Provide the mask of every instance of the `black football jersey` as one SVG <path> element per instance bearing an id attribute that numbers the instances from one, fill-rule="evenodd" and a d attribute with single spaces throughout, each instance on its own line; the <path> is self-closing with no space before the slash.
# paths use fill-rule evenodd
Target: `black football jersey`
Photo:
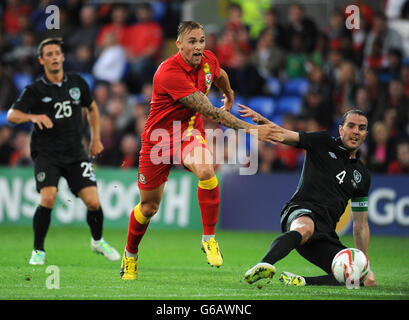
<path id="1" fill-rule="evenodd" d="M 41 131 L 38 126 L 34 125 L 31 141 L 31 155 L 34 160 L 39 155 L 64 163 L 69 163 L 81 160 L 87 157 L 82 142 L 83 123 L 82 118 L 82 107 L 89 108 L 92 102 L 91 92 L 87 83 L 79 74 L 64 74 L 63 81 L 58 84 L 50 82 L 45 75 L 41 77 L 25 88 L 15 103 L 10 107 L 26 113 L 39 114 L 46 114 L 53 121 L 53 126 L 50 130 L 44 127 Z"/>
<path id="2" fill-rule="evenodd" d="M 326 132 L 311 132 L 313 133 L 299 132 L 300 140 L 296 147 L 304 148 L 306 152 L 302 171 L 298 186 L 296 191 L 287 205 L 292 204 L 297 204 L 312 211 L 317 214 L 327 223 L 328 227 L 335 229 L 337 223 L 344 212 L 348 203 L 349 199 L 368 196 L 370 185 L 370 173 L 359 159 L 359 153 L 356 159 L 349 159 L 350 153 L 343 145 L 340 137 L 336 138 L 331 136 Z"/>

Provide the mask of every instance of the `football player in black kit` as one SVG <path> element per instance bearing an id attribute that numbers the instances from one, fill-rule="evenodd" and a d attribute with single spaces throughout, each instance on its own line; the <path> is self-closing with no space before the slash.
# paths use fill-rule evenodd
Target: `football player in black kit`
<path id="1" fill-rule="evenodd" d="M 266 254 L 259 263 L 245 273 L 245 280 L 251 284 L 263 278 L 271 278 L 276 272 L 275 263 L 283 258 L 294 249 L 307 260 L 324 270 L 327 274 L 322 276 L 312 277 L 301 276 L 288 272 L 281 272 L 280 280 L 288 285 L 300 286 L 309 285 L 339 285 L 331 270 L 331 264 L 334 257 L 338 252 L 346 248 L 340 241 L 335 231 L 336 225 L 340 217 L 344 212 L 350 199 L 354 226 L 353 231 L 355 246 L 368 256 L 368 251 L 370 234 L 368 223 L 368 195 L 370 184 L 370 175 L 368 171 L 360 160 L 358 150 L 368 134 L 368 120 L 364 113 L 358 110 L 350 110 L 344 114 L 339 130 L 340 137 L 334 138 L 326 132 L 296 132 L 282 128 L 282 143 L 307 150 L 300 180 L 296 192 L 283 208 L 281 212 L 281 228 L 283 233 L 274 240 Z M 251 117 L 253 121 L 259 124 L 272 123 L 246 106 L 240 105 L 242 117 Z M 364 283 L 365 286 L 376 286 L 375 274 L 371 271 Z"/>
<path id="2" fill-rule="evenodd" d="M 79 75 L 65 73 L 63 69 L 64 55 L 62 49 L 63 41 L 59 38 L 49 38 L 42 41 L 38 48 L 39 63 L 44 67 L 44 75 L 26 87 L 17 100 L 11 107 L 7 115 L 8 121 L 15 124 L 30 122 L 34 124 L 30 144 L 31 154 L 34 164 L 36 185 L 41 200 L 33 216 L 34 246 L 29 264 L 44 264 L 45 258 L 44 242 L 51 219 L 51 212 L 54 206 L 57 194 L 58 182 L 61 176 L 65 177 L 72 193 L 81 198 L 87 209 L 87 222 L 91 230 L 91 248 L 96 252 L 103 254 L 108 260 L 115 261 L 121 257 L 102 237 L 103 223 L 103 212 L 99 201 L 95 176 L 89 156 L 93 157 L 98 155 L 104 150 L 100 137 L 100 123 L 98 107 L 91 97 L 90 89 L 84 79 Z M 91 134 L 88 157 L 82 144 L 82 107 L 86 108 Z"/>

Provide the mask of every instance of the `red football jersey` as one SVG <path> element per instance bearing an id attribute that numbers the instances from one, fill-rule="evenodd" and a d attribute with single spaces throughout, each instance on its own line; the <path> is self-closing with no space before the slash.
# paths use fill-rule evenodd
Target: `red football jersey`
<path id="1" fill-rule="evenodd" d="M 180 53 L 175 54 L 164 61 L 158 68 L 153 79 L 153 90 L 151 104 L 151 110 L 144 129 L 143 139 L 150 142 L 152 132 L 156 129 L 164 129 L 168 131 L 171 140 L 178 139 L 172 135 L 175 133 L 173 123 L 175 120 L 180 122 L 178 135 L 182 134 L 191 127 L 203 133 L 203 121 L 200 114 L 189 108 L 182 105 L 178 100 L 191 94 L 199 90 L 206 95 L 209 91 L 213 80 L 219 77 L 220 73 L 220 67 L 219 62 L 215 55 L 209 50 L 204 50 L 201 65 L 195 69 L 188 65 L 183 59 Z"/>

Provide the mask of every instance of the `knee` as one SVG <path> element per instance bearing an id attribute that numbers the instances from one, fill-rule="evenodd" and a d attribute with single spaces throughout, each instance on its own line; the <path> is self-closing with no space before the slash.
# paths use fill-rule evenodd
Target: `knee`
<path id="1" fill-rule="evenodd" d="M 207 165 L 203 165 L 199 167 L 196 172 L 196 177 L 197 175 L 198 180 L 202 181 L 203 180 L 208 180 L 212 178 L 215 174 L 213 169 L 211 166 Z"/>
<path id="2" fill-rule="evenodd" d="M 84 201 L 88 211 L 96 211 L 100 209 L 100 204 L 98 200 L 99 199 L 89 199 L 85 201 Z"/>
<path id="3" fill-rule="evenodd" d="M 149 218 L 153 216 L 158 212 L 159 208 L 159 204 L 155 202 L 142 202 L 140 206 L 140 208 L 142 215 Z"/>
<path id="4" fill-rule="evenodd" d="M 298 218 L 292 222 L 290 229 L 290 230 L 299 232 L 300 233 L 302 237 L 301 244 L 303 244 L 307 242 L 312 236 L 314 232 L 314 223 L 312 219 L 307 216 L 303 216 L 299 218 Z"/>
<path id="5" fill-rule="evenodd" d="M 55 192 L 49 191 L 47 192 L 42 192 L 41 195 L 41 199 L 40 204 L 45 207 L 50 208 L 50 209 L 53 208 L 56 200 L 56 197 L 57 193 Z"/>

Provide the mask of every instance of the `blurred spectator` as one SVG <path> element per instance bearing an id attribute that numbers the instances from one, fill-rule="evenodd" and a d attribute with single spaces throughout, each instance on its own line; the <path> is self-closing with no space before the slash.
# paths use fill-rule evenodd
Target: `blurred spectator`
<path id="1" fill-rule="evenodd" d="M 378 107 L 378 105 L 382 105 L 386 103 L 387 95 L 387 88 L 384 84 L 380 83 L 377 73 L 375 69 L 369 68 L 364 71 L 363 80 L 362 86 L 365 88 L 368 93 L 368 96 L 370 104 L 370 109 L 368 112 L 369 119 L 373 121 L 375 111 Z"/>
<path id="2" fill-rule="evenodd" d="M 100 82 L 96 84 L 93 94 L 94 92 L 94 99 L 99 108 L 102 114 L 106 112 L 108 102 L 110 97 L 109 86 L 106 82 Z"/>
<path id="3" fill-rule="evenodd" d="M 10 158 L 14 150 L 14 148 L 12 144 L 12 140 L 13 130 L 9 125 L 5 124 L 0 127 L 0 165 L 4 166 L 9 165 L 10 161 Z"/>
<path id="4" fill-rule="evenodd" d="M 218 44 L 216 54 L 219 60 L 221 66 L 227 70 L 238 68 L 242 61 L 241 57 L 250 57 L 252 49 L 250 43 L 248 26 L 243 23 L 242 18 L 242 10 L 240 5 L 232 3 L 228 9 L 228 16 L 227 21 L 224 26 Z"/>
<path id="5" fill-rule="evenodd" d="M 300 34 L 293 34 L 292 36 L 290 49 L 287 55 L 285 67 L 286 76 L 290 79 L 293 78 L 307 77 L 307 54 L 303 50 L 303 46 L 304 40 Z"/>
<path id="6" fill-rule="evenodd" d="M 138 151 L 139 147 L 137 138 L 134 135 L 130 134 L 126 134 L 121 140 L 120 147 L 121 154 L 122 156 L 120 161 L 121 165 L 120 166 L 124 169 L 128 169 L 134 167 L 138 167 L 139 157 Z"/>
<path id="7" fill-rule="evenodd" d="M 104 147 L 103 152 L 101 156 L 97 158 L 97 164 L 104 166 L 119 166 L 120 162 L 118 147 L 120 142 L 120 138 L 115 128 L 113 119 L 108 115 L 102 115 L 101 120 L 101 141 Z"/>
<path id="8" fill-rule="evenodd" d="M 11 36 L 15 36 L 20 32 L 24 30 L 25 26 L 21 25 L 27 22 L 22 20 L 29 17 L 32 11 L 32 7 L 20 0 L 7 0 L 2 20 L 4 21 L 2 23 L 5 33 Z"/>
<path id="9" fill-rule="evenodd" d="M 286 43 L 285 27 L 279 22 L 279 15 L 277 10 L 273 8 L 270 8 L 264 11 L 264 25 L 265 25 L 258 38 L 258 39 L 266 32 L 271 32 L 273 36 L 273 42 L 274 44 L 282 49 L 285 49 Z"/>
<path id="10" fill-rule="evenodd" d="M 330 105 L 326 105 L 323 100 L 323 96 L 318 86 L 312 85 L 308 90 L 304 98 L 304 100 L 300 114 L 300 117 L 305 118 L 312 118 L 316 119 L 320 126 L 328 130 L 332 128 L 333 121 L 332 120 L 332 113 L 328 111 Z"/>
<path id="11" fill-rule="evenodd" d="M 370 68 L 371 68 L 377 71 L 377 72 L 381 69 L 387 65 L 387 57 L 383 53 L 382 47 L 383 45 L 382 39 L 378 38 L 372 42 L 372 45 L 371 50 L 369 53 L 364 59 L 363 65 L 365 69 Z"/>
<path id="12" fill-rule="evenodd" d="M 270 77 L 279 77 L 285 63 L 286 57 L 285 51 L 275 44 L 274 36 L 273 31 L 267 30 L 262 33 L 257 42 L 257 44 L 250 61 L 254 66 L 257 70 L 260 75 L 266 79 Z"/>
<path id="13" fill-rule="evenodd" d="M 328 58 L 329 47 L 329 43 L 328 38 L 325 33 L 321 32 L 319 32 L 316 43 L 315 44 L 314 50 L 309 54 L 309 63 L 313 66 L 324 67 L 325 63 Z"/>
<path id="14" fill-rule="evenodd" d="M 386 173 L 388 164 L 393 157 L 392 144 L 391 142 L 388 128 L 384 122 L 378 121 L 372 125 L 370 140 L 368 144 L 367 165 L 368 169 L 373 172 L 378 173 Z"/>
<path id="15" fill-rule="evenodd" d="M 75 54 L 69 54 L 66 61 L 66 65 L 65 69 L 70 72 L 84 73 L 91 74 L 94 63 L 94 60 L 92 48 L 88 45 L 84 44 L 79 44 L 75 50 Z"/>
<path id="16" fill-rule="evenodd" d="M 345 23 L 345 18 L 344 13 L 340 10 L 335 10 L 332 14 L 329 20 L 329 24 L 328 28 L 324 29 L 324 33 L 325 32 L 329 40 L 329 45 L 331 49 L 337 50 L 341 50 L 342 46 L 342 40 L 344 36 L 351 37 L 351 31 L 346 28 Z"/>
<path id="17" fill-rule="evenodd" d="M 21 42 L 20 44 L 14 47 L 15 48 L 3 57 L 3 61 L 7 63 L 12 64 L 15 70 L 22 72 L 26 72 L 31 74 L 35 74 L 38 69 L 39 71 L 37 57 L 36 35 L 31 31 L 25 31 L 20 34 Z"/>
<path id="18" fill-rule="evenodd" d="M 161 26 L 152 19 L 153 13 L 150 3 L 145 3 L 138 5 L 136 13 L 138 22 L 128 27 L 126 39 L 126 47 L 128 59 L 130 63 L 132 79 L 129 84 L 134 87 L 130 90 L 133 92 L 138 92 L 144 83 L 151 82 L 156 69 L 157 64 L 160 57 L 163 43 L 163 34 Z"/>
<path id="19" fill-rule="evenodd" d="M 294 35 L 298 35 L 303 40 L 301 44 L 301 51 L 310 53 L 314 49 L 317 36 L 317 27 L 314 21 L 305 15 L 305 11 L 304 7 L 300 4 L 291 4 L 289 10 L 288 18 L 288 22 L 286 26 L 286 31 L 287 47 L 290 51 L 292 48 Z"/>
<path id="20" fill-rule="evenodd" d="M 18 91 L 13 81 L 13 79 L 10 75 L 4 68 L 4 66 L 2 62 L 0 62 L 0 112 L 8 110 L 10 106 L 11 106 L 18 97 Z"/>
<path id="21" fill-rule="evenodd" d="M 275 148 L 277 159 L 281 161 L 281 163 L 285 165 L 281 168 L 277 168 L 275 169 L 288 170 L 295 171 L 297 168 L 297 164 L 299 149 L 280 143 L 279 143 L 274 146 Z M 290 114 L 284 114 L 283 119 L 282 127 L 291 131 L 297 130 L 297 120 L 294 115 Z"/>
<path id="22" fill-rule="evenodd" d="M 369 56 L 373 51 L 373 46 L 376 41 L 380 47 L 380 54 L 383 56 L 387 55 L 390 49 L 399 49 L 402 53 L 403 47 L 402 38 L 400 34 L 394 30 L 388 27 L 387 23 L 387 19 L 383 13 L 380 12 L 375 15 L 373 25 L 371 30 L 368 35 L 364 51 L 365 56 Z"/>
<path id="23" fill-rule="evenodd" d="M 259 0 L 255 1 L 241 0 L 231 0 L 230 8 L 235 5 L 240 7 L 241 13 L 241 19 L 248 27 L 250 42 L 257 39 L 260 34 L 260 31 L 264 28 L 263 14 L 271 5 L 271 0 Z"/>
<path id="24" fill-rule="evenodd" d="M 334 83 L 331 83 L 326 76 L 323 68 L 319 66 L 314 65 L 310 67 L 310 71 L 308 75 L 309 86 L 315 86 L 319 91 L 322 98 L 322 102 L 326 107 L 326 112 L 331 114 L 333 113 L 332 102 L 332 94 Z"/>
<path id="25" fill-rule="evenodd" d="M 121 80 L 124 75 L 125 69 L 127 62 L 126 53 L 123 47 L 118 44 L 117 39 L 117 35 L 113 32 L 105 32 L 103 36 L 103 41 L 101 44 L 102 49 L 99 56 L 96 60 L 92 70 L 92 73 L 97 80 L 101 80 L 106 81 L 110 83 L 116 82 Z"/>
<path id="26" fill-rule="evenodd" d="M 13 141 L 13 145 L 14 149 L 10 156 L 9 163 L 10 167 L 21 166 L 32 166 L 32 160 L 30 154 L 30 135 L 24 131 L 18 131 L 15 136 Z"/>
<path id="27" fill-rule="evenodd" d="M 279 158 L 277 156 L 276 150 L 275 146 L 268 143 L 263 142 L 259 142 L 259 156 L 258 173 L 263 173 L 263 174 L 286 170 L 288 169 L 284 162 Z"/>
<path id="28" fill-rule="evenodd" d="M 97 37 L 96 43 L 97 47 L 106 46 L 105 42 L 107 34 L 114 35 L 117 43 L 121 46 L 125 46 L 126 44 L 128 17 L 128 7 L 124 5 L 116 5 L 112 8 L 111 15 L 111 19 L 110 23 L 103 25 L 100 30 Z"/>
<path id="29" fill-rule="evenodd" d="M 393 80 L 389 83 L 388 90 L 388 95 L 386 99 L 383 104 L 378 105 L 377 109 L 375 110 L 374 117 L 375 120 L 379 120 L 384 119 L 386 111 L 390 110 L 394 110 L 396 114 L 395 120 L 393 125 L 391 134 L 395 137 L 405 135 L 406 127 L 408 123 L 409 111 L 409 99 L 404 93 L 404 88 L 402 82 L 399 80 Z"/>
<path id="30" fill-rule="evenodd" d="M 400 50 L 396 49 L 390 49 L 386 57 L 386 66 L 385 66 L 380 70 L 379 77 L 381 82 L 386 83 L 390 82 L 392 80 L 396 79 L 400 79 L 401 75 L 402 63 L 402 54 Z"/>
<path id="31" fill-rule="evenodd" d="M 409 174 L 409 141 L 407 140 L 400 140 L 396 145 L 396 160 L 391 162 L 388 167 L 388 173 L 391 174 Z"/>
<path id="32" fill-rule="evenodd" d="M 337 81 L 338 76 L 340 67 L 342 62 L 344 61 L 343 57 L 340 51 L 336 50 L 330 50 L 328 54 L 328 57 L 326 62 L 324 65 L 323 69 L 327 79 L 328 79 L 330 83 L 335 85 Z"/>
<path id="33" fill-rule="evenodd" d="M 357 87 L 357 80 L 356 69 L 353 63 L 345 61 L 340 64 L 339 72 L 336 84 L 334 91 L 333 99 L 335 115 L 338 118 L 342 116 L 345 112 L 345 108 L 350 108 L 353 104 L 355 100 L 355 96 Z"/>
<path id="34" fill-rule="evenodd" d="M 66 41 L 68 48 L 68 52 L 75 52 L 77 47 L 81 45 L 85 45 L 90 47 L 92 51 L 95 49 L 96 41 L 97 36 L 99 32 L 99 26 L 98 22 L 95 8 L 91 5 L 86 5 L 81 8 L 80 13 L 80 25 L 76 27 L 75 31 L 67 37 Z"/>
<path id="35" fill-rule="evenodd" d="M 404 91 L 406 96 L 409 97 L 409 65 L 403 65 L 401 71 L 401 80 L 404 87 Z"/>
<path id="36" fill-rule="evenodd" d="M 360 110 L 364 112 L 367 115 L 368 119 L 372 119 L 372 113 L 371 102 L 369 96 L 368 90 L 364 87 L 359 87 L 356 92 L 355 101 L 355 107 Z"/>

